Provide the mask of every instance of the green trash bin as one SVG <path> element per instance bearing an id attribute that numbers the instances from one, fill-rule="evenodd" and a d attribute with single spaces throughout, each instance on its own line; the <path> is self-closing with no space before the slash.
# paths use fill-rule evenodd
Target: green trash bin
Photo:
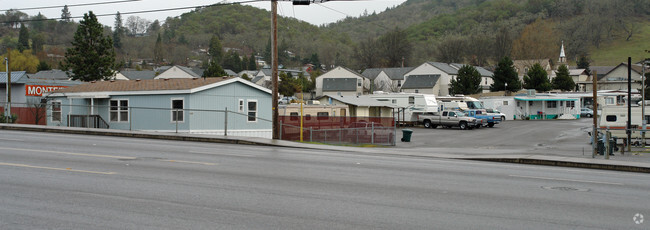
<path id="1" fill-rule="evenodd" d="M 403 132 L 403 136 L 401 140 L 403 142 L 410 142 L 411 136 L 413 132 L 413 130 L 409 129 L 403 129 L 402 132 Z"/>

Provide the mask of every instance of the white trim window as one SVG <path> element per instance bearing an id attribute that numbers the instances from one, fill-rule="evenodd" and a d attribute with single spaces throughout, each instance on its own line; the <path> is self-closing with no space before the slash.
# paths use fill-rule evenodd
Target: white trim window
<path id="1" fill-rule="evenodd" d="M 112 122 L 128 122 L 129 120 L 129 101 L 125 99 L 123 100 L 110 100 L 109 117 L 109 121 Z"/>
<path id="2" fill-rule="evenodd" d="M 51 121 L 56 122 L 61 122 L 62 112 L 61 105 L 61 101 L 52 101 L 51 104 Z"/>
<path id="3" fill-rule="evenodd" d="M 184 122 L 184 110 L 183 112 L 184 106 L 184 98 L 172 98 L 171 101 L 171 121 L 174 122 Z"/>
<path id="4" fill-rule="evenodd" d="M 244 99 L 239 99 L 238 110 L 239 113 L 244 113 L 245 109 L 244 111 Z"/>
<path id="5" fill-rule="evenodd" d="M 257 122 L 258 100 L 248 100 L 247 103 L 247 114 L 248 116 L 247 121 L 250 122 Z"/>

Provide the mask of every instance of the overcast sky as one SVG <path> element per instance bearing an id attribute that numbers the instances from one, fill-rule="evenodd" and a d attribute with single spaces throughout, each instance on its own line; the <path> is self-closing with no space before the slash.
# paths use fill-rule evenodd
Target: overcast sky
<path id="1" fill-rule="evenodd" d="M 335 0 L 335 1 L 316 4 L 312 4 L 308 6 L 293 6 L 290 1 L 279 1 L 278 8 L 278 14 L 287 17 L 293 17 L 315 25 L 320 25 L 335 22 L 348 16 L 357 17 L 366 11 L 370 14 L 374 12 L 379 13 L 383 11 L 388 7 L 397 6 L 407 0 L 351 0 L 345 1 Z M 198 0 L 190 1 L 166 0 L 142 0 L 138 1 L 101 5 L 68 7 L 72 16 L 81 16 L 91 10 L 96 14 L 113 14 L 118 11 L 122 13 L 139 11 L 174 8 L 181 7 L 189 7 L 213 4 L 223 2 L 219 1 Z M 69 0 L 65 1 L 49 0 L 8 0 L 2 2 L 0 9 L 4 10 L 37 7 L 56 6 L 91 3 L 121 1 L 119 0 Z M 173 17 L 189 11 L 191 9 L 183 10 L 135 14 L 135 15 L 152 21 L 157 19 L 163 22 L 165 18 L 169 16 Z M 61 15 L 62 6 L 61 8 L 30 10 L 20 10 L 32 16 L 40 12 L 48 18 L 59 18 Z M 106 16 L 98 18 L 101 23 L 112 27 L 114 24 L 114 16 Z M 270 11 L 271 1 L 264 1 L 262 2 L 252 3 L 248 4 L 256 7 L 265 9 Z M 239 2 L 243 0 L 222 1 L 225 2 Z M 129 15 L 123 15 L 124 22 Z M 76 22 L 80 19 L 74 19 Z"/>

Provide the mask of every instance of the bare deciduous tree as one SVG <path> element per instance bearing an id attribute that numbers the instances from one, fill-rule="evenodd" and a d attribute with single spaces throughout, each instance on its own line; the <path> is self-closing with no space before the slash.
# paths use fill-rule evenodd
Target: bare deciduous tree
<path id="1" fill-rule="evenodd" d="M 129 16 L 126 21 L 126 24 L 127 30 L 131 36 L 135 36 L 137 35 L 146 33 L 148 28 L 151 23 L 152 22 L 148 20 L 137 16 Z"/>

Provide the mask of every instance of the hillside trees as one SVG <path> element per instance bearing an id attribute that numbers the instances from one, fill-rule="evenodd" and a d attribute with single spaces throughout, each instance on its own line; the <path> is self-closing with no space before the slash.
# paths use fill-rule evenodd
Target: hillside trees
<path id="1" fill-rule="evenodd" d="M 69 10 L 67 5 L 64 5 L 64 7 L 61 12 L 61 22 L 66 23 L 71 22 L 71 14 Z"/>
<path id="2" fill-rule="evenodd" d="M 383 58 L 382 63 L 387 67 L 397 67 L 402 66 L 403 61 L 409 61 L 412 53 L 412 46 L 410 42 L 407 37 L 408 35 L 405 31 L 400 29 L 396 27 L 378 39 L 378 48 L 380 49 L 380 53 Z M 403 64 L 407 66 L 408 62 Z"/>
<path id="3" fill-rule="evenodd" d="M 18 49 L 21 53 L 23 50 L 30 49 L 29 40 L 29 32 L 27 28 L 24 24 L 24 23 L 19 24 L 21 25 L 19 33 L 18 44 Z"/>
<path id="4" fill-rule="evenodd" d="M 539 19 L 534 22 L 526 26 L 518 39 L 513 42 L 512 53 L 513 57 L 518 60 L 537 59 L 543 59 L 556 56 L 559 49 L 557 45 L 557 40 L 551 38 L 557 37 L 554 32 L 551 26 L 548 22 Z"/>
<path id="5" fill-rule="evenodd" d="M 72 43 L 72 47 L 67 49 L 64 62 L 61 68 L 66 71 L 72 80 L 91 81 L 111 79 L 114 76 L 115 70 L 118 67 L 115 61 L 115 54 L 111 37 L 103 35 L 103 28 L 92 11 L 87 12 L 89 13 L 84 14 L 83 19 L 80 21 Z"/>
<path id="6" fill-rule="evenodd" d="M 113 30 L 113 41 L 114 47 L 118 49 L 122 47 L 122 37 L 125 33 L 125 30 L 120 12 L 118 11 L 116 14 L 115 18 L 115 22 Z"/>

